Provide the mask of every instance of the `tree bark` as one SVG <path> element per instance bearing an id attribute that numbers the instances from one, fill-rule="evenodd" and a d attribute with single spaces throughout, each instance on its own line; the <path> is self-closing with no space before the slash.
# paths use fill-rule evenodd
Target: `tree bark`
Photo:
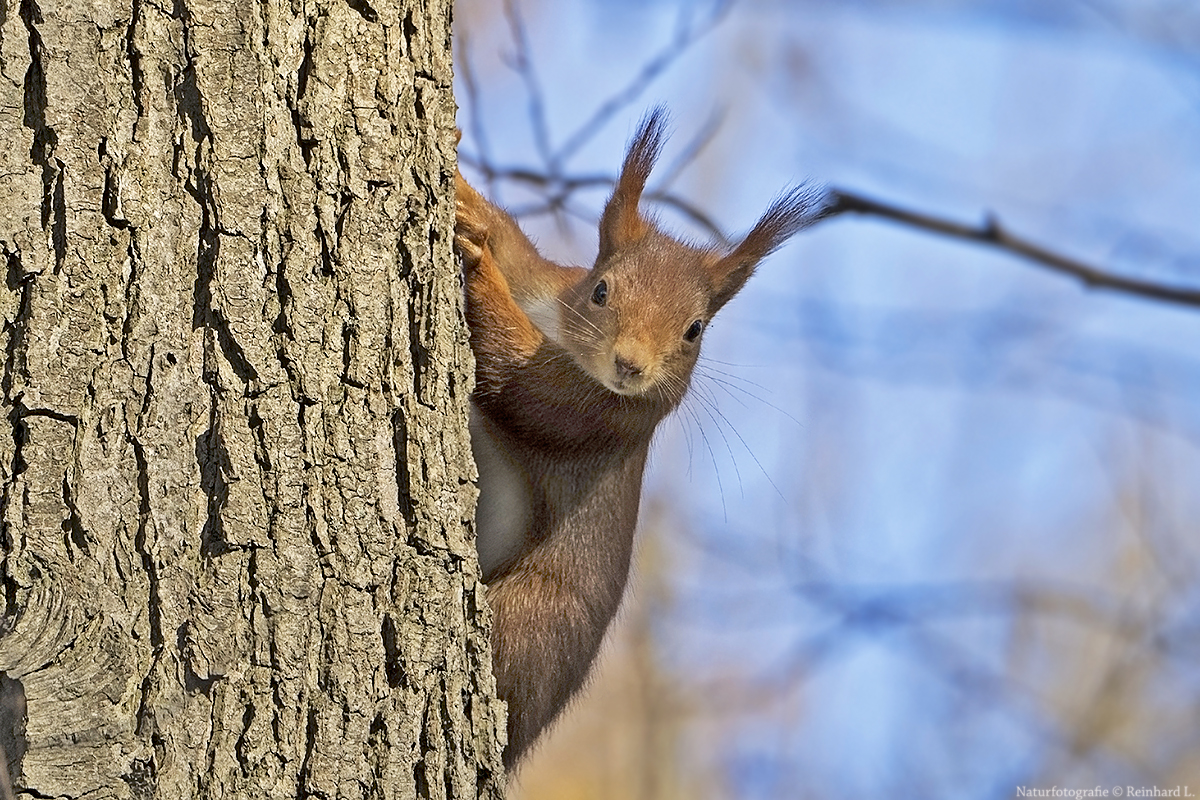
<path id="1" fill-rule="evenodd" d="M 455 147 L 448 0 L 144 1 L 0 0 L 0 243 L 8 270 L 0 301 L 6 347 L 2 387 L 8 433 L 0 436 L 3 616 L 0 626 L 0 737 L 19 796 L 167 798 L 466 798 L 502 796 L 500 742 L 503 720 L 490 673 L 487 612 L 469 528 L 475 502 L 467 429 L 470 359 L 451 244 Z"/>

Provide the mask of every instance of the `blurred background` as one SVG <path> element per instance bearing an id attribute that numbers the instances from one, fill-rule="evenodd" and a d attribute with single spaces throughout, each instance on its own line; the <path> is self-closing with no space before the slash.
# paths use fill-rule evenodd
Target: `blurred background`
<path id="1" fill-rule="evenodd" d="M 1200 287 L 1200 3 L 1178 0 L 765 0 L 713 1 L 461 0 L 456 5 L 456 67 L 464 175 L 515 214 L 551 258 L 590 266 L 596 250 L 596 221 L 637 121 L 656 103 L 670 107 L 673 135 L 650 185 L 654 211 L 667 229 L 701 241 L 744 233 L 783 187 L 804 180 L 970 226 L 994 216 L 1006 231 L 1103 272 L 1178 291 L 1177 301 L 1084 285 L 1017 254 L 865 214 L 824 219 L 769 259 L 705 334 L 704 355 L 686 406 L 660 428 L 647 478 L 633 587 L 589 687 L 518 773 L 514 798 L 1008 798 L 1034 789 L 1185 788 L 1200 797 Z"/>

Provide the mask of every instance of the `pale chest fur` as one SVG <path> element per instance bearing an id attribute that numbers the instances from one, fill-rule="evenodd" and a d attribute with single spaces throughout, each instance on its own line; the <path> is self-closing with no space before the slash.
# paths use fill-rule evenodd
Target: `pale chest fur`
<path id="1" fill-rule="evenodd" d="M 522 549 L 532 520 L 532 494 L 525 471 L 494 437 L 481 413 L 472 404 L 470 420 L 471 444 L 479 475 L 479 498 L 475 516 L 478 555 L 484 578 Z"/>
<path id="2" fill-rule="evenodd" d="M 477 549 L 483 574 L 487 576 L 521 550 L 527 537 L 532 520 L 532 493 L 527 473 L 493 434 L 481 413 L 472 404 L 470 420 L 470 431 L 473 454 L 479 474 L 479 498 L 476 513 Z M 518 304 L 548 340 L 557 341 L 560 317 L 559 304 L 555 297 L 524 299 Z"/>

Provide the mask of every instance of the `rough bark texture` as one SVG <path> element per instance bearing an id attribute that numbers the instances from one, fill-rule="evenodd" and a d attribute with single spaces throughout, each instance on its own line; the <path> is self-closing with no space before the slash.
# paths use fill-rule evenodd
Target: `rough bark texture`
<path id="1" fill-rule="evenodd" d="M 0 635 L 0 735 L 18 791 L 30 796 L 169 798 L 465 798 L 501 796 L 501 708 L 494 699 L 482 588 L 467 528 L 474 502 L 466 427 L 470 361 L 452 255 L 454 117 L 447 0 L 275 0 L 75 1 L 0 0 L 0 246 L 7 261 L 7 288 L 0 289 L 5 351 L 2 389 L 8 433 L 0 436 L 4 614 Z"/>

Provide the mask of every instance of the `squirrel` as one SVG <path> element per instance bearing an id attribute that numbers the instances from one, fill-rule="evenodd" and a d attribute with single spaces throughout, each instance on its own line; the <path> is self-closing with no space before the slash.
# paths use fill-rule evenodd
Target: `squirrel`
<path id="1" fill-rule="evenodd" d="M 462 259 L 467 321 L 477 369 L 470 424 L 480 492 L 476 516 L 477 549 L 494 621 L 492 645 L 497 692 L 508 705 L 508 736 L 503 760 L 509 772 L 583 684 L 623 594 L 628 576 L 645 464 L 655 428 L 684 399 L 698 358 L 702 335 L 711 319 L 747 282 L 759 262 L 814 219 L 818 196 L 801 184 L 780 195 L 743 239 L 729 251 L 686 244 L 665 233 L 639 212 L 639 200 L 664 141 L 665 113 L 657 108 L 643 119 L 626 152 L 622 168 L 599 224 L 599 251 L 593 268 L 563 266 L 543 258 L 515 221 L 457 175 L 455 243 Z"/>

